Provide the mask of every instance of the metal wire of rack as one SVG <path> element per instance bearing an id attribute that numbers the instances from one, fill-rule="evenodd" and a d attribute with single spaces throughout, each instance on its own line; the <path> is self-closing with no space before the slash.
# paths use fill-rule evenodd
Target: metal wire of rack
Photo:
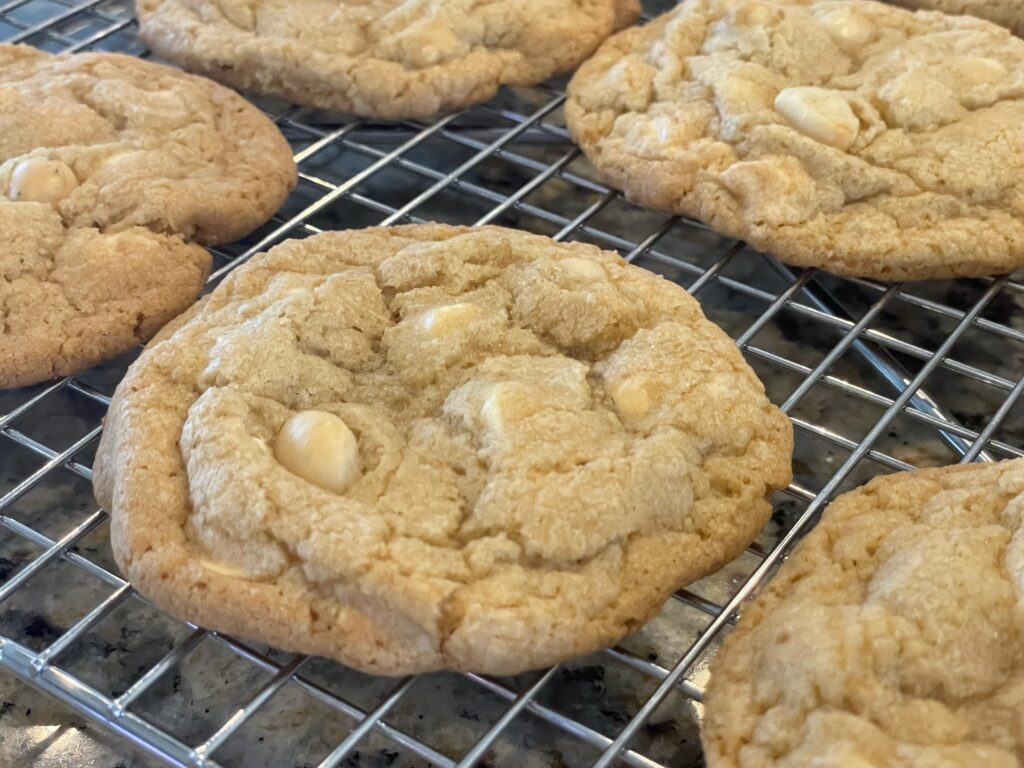
<path id="1" fill-rule="evenodd" d="M 507 678 L 444 674 L 397 680 L 371 679 L 332 663 L 280 653 L 172 620 L 153 609 L 117 574 L 108 550 L 106 513 L 92 507 L 90 462 L 109 395 L 133 355 L 62 381 L 0 395 L 0 667 L 173 766 L 338 765 L 458 766 L 489 765 L 700 766 L 698 731 L 707 661 L 739 606 L 763 583 L 833 495 L 877 473 L 928 465 L 1023 456 L 1024 413 L 1018 405 L 1024 386 L 1024 285 L 1010 278 L 890 286 L 791 269 L 695 223 L 636 209 L 602 184 L 567 137 L 560 112 L 564 96 L 557 84 L 505 93 L 485 105 L 426 124 L 377 125 L 272 102 L 259 102 L 294 145 L 301 185 L 275 219 L 242 242 L 216 251 L 211 285 L 246 259 L 281 240 L 328 229 L 433 219 L 461 223 L 498 223 L 595 243 L 680 283 L 700 299 L 708 316 L 728 330 L 796 427 L 795 480 L 778 498 L 772 522 L 744 556 L 721 572 L 678 592 L 659 619 L 619 647 L 536 674 Z M 0 0 L 0 42 L 26 42 L 51 51 L 112 50 L 145 56 L 127 0 Z"/>

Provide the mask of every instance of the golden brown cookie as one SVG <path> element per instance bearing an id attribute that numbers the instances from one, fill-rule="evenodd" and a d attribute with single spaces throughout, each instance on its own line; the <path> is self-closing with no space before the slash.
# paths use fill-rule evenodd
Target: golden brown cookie
<path id="1" fill-rule="evenodd" d="M 73 373 L 133 347 L 190 304 L 200 291 L 210 266 L 210 255 L 193 243 L 214 244 L 237 238 L 265 221 L 278 208 L 294 184 L 296 173 L 288 144 L 273 124 L 238 95 L 212 82 L 133 58 L 111 54 L 50 55 L 27 46 L 0 45 L 0 238 L 6 244 L 0 253 L 0 315 L 5 320 L 0 338 L 0 387 L 18 386 Z"/>
<path id="2" fill-rule="evenodd" d="M 894 280 L 997 274 L 1024 265 L 1024 42 L 998 26 L 972 18 L 906 10 L 866 0 L 689 0 L 643 27 L 627 30 L 606 41 L 570 82 L 566 116 L 570 133 L 609 182 L 643 205 L 692 217 L 794 265 L 821 267 L 836 273 Z"/>
<path id="3" fill-rule="evenodd" d="M 993 464 L 930 469 L 881 477 L 835 500 L 816 526 L 740 620 L 712 663 L 703 734 L 708 768 L 806 768 L 810 766 L 855 766 L 859 768 L 1016 768 L 1024 763 L 1024 533 L 1024 459 Z"/>
<path id="4" fill-rule="evenodd" d="M 1018 0 L 886 0 L 913 10 L 935 10 L 950 14 L 965 14 L 988 20 L 1009 28 L 1018 36 L 1024 35 L 1024 5 Z"/>
<path id="5" fill-rule="evenodd" d="M 551 663 L 613 643 L 651 618 L 674 589 L 715 569 L 742 551 L 768 518 L 768 494 L 790 480 L 790 421 L 771 404 L 730 338 L 704 318 L 696 302 L 681 288 L 587 244 L 565 244 L 513 230 L 426 225 L 332 233 L 280 245 L 241 268 L 145 350 L 116 391 L 94 467 L 97 498 L 111 512 L 113 548 L 123 572 L 144 595 L 179 617 L 297 651 L 329 656 L 373 673 L 398 674 L 445 668 L 507 674 Z"/>
<path id="6" fill-rule="evenodd" d="M 158 54 L 181 65 L 247 91 L 281 97 L 300 103 L 383 119 L 425 117 L 487 100 L 503 85 L 532 85 L 578 65 L 612 32 L 633 21 L 639 14 L 639 0 L 493 0 L 483 3 L 472 0 L 332 0 L 140 0 L 136 4 L 142 37 Z"/>

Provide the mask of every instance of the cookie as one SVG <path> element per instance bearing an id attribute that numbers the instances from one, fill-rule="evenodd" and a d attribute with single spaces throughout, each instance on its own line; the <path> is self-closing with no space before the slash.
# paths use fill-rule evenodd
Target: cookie
<path id="1" fill-rule="evenodd" d="M 403 674 L 444 668 L 506 674 L 557 662 L 613 643 L 651 618 L 675 588 L 714 570 L 741 552 L 769 517 L 768 493 L 790 481 L 791 429 L 727 335 L 704 318 L 696 302 L 680 287 L 587 244 L 563 244 L 515 230 L 424 225 L 328 233 L 280 245 L 235 271 L 208 298 L 161 334 L 132 366 L 112 401 L 95 466 L 96 497 L 111 512 L 114 556 L 133 585 L 159 606 L 191 621 L 300 652 L 331 657 L 370 673 Z"/>
<path id="2" fill-rule="evenodd" d="M 745 612 L 713 661 L 702 737 L 708 768 L 803 768 L 807 766 L 1015 768 L 1024 762 L 1024 733 L 1020 728 L 1024 699 L 1024 460 L 936 469 L 883 476 L 837 499 L 764 591 Z"/>
<path id="3" fill-rule="evenodd" d="M 569 86 L 565 117 L 572 136 L 606 179 L 642 205 L 702 220 L 713 228 L 799 267 L 821 267 L 837 274 L 899 280 L 987 275 L 1011 271 L 1024 261 L 1024 42 L 998 26 L 972 18 L 906 10 L 866 0 L 689 0 L 643 27 L 627 30 L 609 39 L 577 72 Z"/>
<path id="4" fill-rule="evenodd" d="M 379 2 L 304 0 L 138 0 L 136 6 L 142 38 L 162 57 L 236 87 L 313 106 L 382 119 L 420 118 L 486 101 L 503 85 L 532 85 L 578 65 L 612 32 L 632 21 L 639 15 L 639 0 L 495 0 L 485 3 L 467 0 L 386 0 Z"/>
<path id="5" fill-rule="evenodd" d="M 1019 36 L 1024 36 L 1024 6 L 1014 0 L 886 0 L 913 10 L 935 10 L 950 14 L 965 14 L 988 20 L 1008 28 Z"/>
<path id="6" fill-rule="evenodd" d="M 241 97 L 215 83 L 134 58 L 111 54 L 50 55 L 26 46 L 0 45 L 0 237 L 6 245 L 0 255 L 0 311 L 5 321 L 0 340 L 0 387 L 18 386 L 77 372 L 134 346 L 191 303 L 200 292 L 210 267 L 210 256 L 195 243 L 214 244 L 238 238 L 264 222 L 281 204 L 297 178 L 289 146 L 274 125 Z"/>
<path id="7" fill-rule="evenodd" d="M 156 233 L 138 226 L 107 235 L 90 227 L 67 228 L 51 205 L 38 202 L 11 202 L 0 197 L 0 308 L 3 320 L 0 336 L 0 388 L 19 387 L 80 371 L 128 350 L 147 339 L 161 326 L 191 304 L 202 289 L 210 267 L 210 255 L 200 246 L 184 242 L 180 237 Z"/>

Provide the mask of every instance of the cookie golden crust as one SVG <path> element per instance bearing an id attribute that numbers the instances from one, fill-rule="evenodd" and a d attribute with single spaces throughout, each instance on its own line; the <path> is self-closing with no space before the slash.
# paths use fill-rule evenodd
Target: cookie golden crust
<path id="1" fill-rule="evenodd" d="M 142 38 L 162 57 L 246 91 L 281 97 L 295 102 L 382 119 L 420 118 L 487 100 L 503 85 L 531 85 L 576 66 L 608 35 L 639 17 L 639 0 L 494 0 L 484 3 L 473 0 L 329 0 L 138 0 L 136 4 Z"/>
<path id="2" fill-rule="evenodd" d="M 201 247 L 183 242 L 180 237 L 158 234 L 138 226 L 107 235 L 92 228 L 67 228 L 50 205 L 36 202 L 9 202 L 0 196 L 0 314 L 4 318 L 0 335 L 0 388 L 12 388 L 78 372 L 121 353 L 146 340 L 166 322 L 190 305 L 202 289 L 210 267 L 210 255 Z"/>
<path id="3" fill-rule="evenodd" d="M 950 14 L 965 14 L 988 20 L 1008 28 L 1019 36 L 1024 36 L 1024 5 L 1018 0 L 887 0 L 893 3 L 914 10 L 935 10 Z"/>
<path id="4" fill-rule="evenodd" d="M 792 264 L 887 280 L 939 278 L 1004 273 L 1024 263 L 1024 42 L 1000 27 L 978 19 L 906 10 L 864 0 L 689 0 L 644 27 L 627 30 L 607 40 L 570 82 L 566 118 L 571 135 L 609 182 L 643 205 L 692 217 Z"/>
<path id="5" fill-rule="evenodd" d="M 68 227 L 96 227 L 108 233 L 139 226 L 209 245 L 238 239 L 266 221 L 278 209 L 297 180 L 289 145 L 273 123 L 235 92 L 204 79 L 131 57 L 104 53 L 52 55 L 24 45 L 0 45 L 0 195 L 19 200 L 19 179 L 27 162 L 50 163 L 63 184 L 52 203 Z"/>
<path id="6" fill-rule="evenodd" d="M 265 221 L 278 208 L 294 184 L 296 172 L 288 144 L 273 124 L 238 95 L 212 82 L 133 58 L 111 54 L 50 55 L 27 46 L 0 45 L 0 242 L 0 315 L 4 320 L 0 343 L 0 387 L 6 388 L 71 374 L 125 351 L 146 339 L 198 297 L 210 267 L 210 256 L 191 240 L 210 245 L 240 237 Z"/>
<path id="7" fill-rule="evenodd" d="M 703 317 L 696 302 L 679 287 L 599 249 L 504 229 L 425 225 L 324 234 L 283 244 L 241 268 L 145 350 L 116 391 L 94 468 L 97 498 L 111 512 L 113 549 L 124 573 L 141 592 L 171 612 L 210 627 L 302 652 L 328 656 L 372 673 L 399 674 L 446 668 L 505 674 L 545 665 L 613 643 L 653 616 L 673 590 L 735 557 L 763 526 L 771 510 L 766 495 L 790 480 L 791 430 L 729 338 Z"/>
<path id="8" fill-rule="evenodd" d="M 1016 768 L 1024 763 L 1024 732 L 1020 729 L 1024 695 L 1024 460 L 1012 460 L 992 465 L 948 467 L 882 477 L 838 498 L 765 590 L 745 612 L 713 662 L 702 737 L 709 768 L 805 768 L 812 765 L 876 768 Z"/>

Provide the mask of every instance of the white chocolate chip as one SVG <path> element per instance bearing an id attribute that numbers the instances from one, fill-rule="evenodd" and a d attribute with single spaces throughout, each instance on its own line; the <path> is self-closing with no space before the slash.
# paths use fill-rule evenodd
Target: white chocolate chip
<path id="1" fill-rule="evenodd" d="M 553 409 L 565 411 L 581 411 L 590 407 L 591 396 L 586 377 L 586 367 L 574 361 L 556 372 L 549 367 L 546 373 L 533 378 L 499 382 L 486 385 L 479 408 L 480 417 L 485 427 L 498 434 L 504 433 L 512 427 L 545 409 Z"/>
<path id="2" fill-rule="evenodd" d="M 430 336 L 439 337 L 448 335 L 467 326 L 473 320 L 479 317 L 482 313 L 482 309 L 479 305 L 469 302 L 463 302 L 433 309 L 423 315 L 420 321 L 422 327 Z"/>
<path id="3" fill-rule="evenodd" d="M 637 379 L 632 379 L 624 382 L 614 389 L 611 393 L 616 410 L 621 418 L 627 421 L 633 421 L 641 419 L 650 411 L 651 405 L 650 397 L 643 382 Z"/>
<path id="4" fill-rule="evenodd" d="M 15 168 L 11 177 L 9 196 L 13 201 L 23 201 L 40 202 L 55 205 L 68 196 L 78 186 L 78 181 L 70 167 L 63 162 L 42 158 L 33 158 L 21 162 Z"/>
<path id="5" fill-rule="evenodd" d="M 209 560 L 205 558 L 198 558 L 201 565 L 206 569 L 223 576 L 235 578 L 242 578 L 247 576 L 247 573 L 241 569 L 226 563 Z"/>
<path id="6" fill-rule="evenodd" d="M 957 95 L 948 84 L 921 71 L 911 70 L 889 80 L 879 88 L 878 95 L 881 110 L 890 126 L 916 131 L 932 130 L 960 119 L 967 112 Z"/>
<path id="7" fill-rule="evenodd" d="M 731 165 L 722 172 L 721 179 L 726 188 L 744 205 L 750 206 L 762 201 L 772 201 L 787 191 L 787 175 L 783 172 L 781 162 L 771 159 L 757 159 L 759 160 L 742 161 Z"/>
<path id="8" fill-rule="evenodd" d="M 599 262 L 589 259 L 574 257 L 570 257 L 557 261 L 556 265 L 560 276 L 568 282 L 578 285 L 587 285 L 607 281 L 607 273 L 605 269 Z"/>
<path id="9" fill-rule="evenodd" d="M 255 4 L 249 1 L 245 0 L 241 2 L 237 0 L 222 0 L 218 5 L 219 12 L 224 14 L 224 17 L 235 27 L 248 31 L 252 31 L 256 29 L 256 12 L 254 8 Z"/>
<path id="10" fill-rule="evenodd" d="M 848 149 L 856 140 L 860 127 L 860 122 L 846 98 L 836 91 L 818 87 L 793 87 L 780 90 L 774 101 L 775 108 L 794 129 L 814 140 L 842 150 Z"/>
<path id="11" fill-rule="evenodd" d="M 524 403 L 515 396 L 516 387 L 512 384 L 506 383 L 499 383 L 494 385 L 481 406 L 480 412 L 484 422 L 489 428 L 498 433 L 504 432 L 508 426 L 528 414 L 523 407 Z"/>
<path id="12" fill-rule="evenodd" d="M 797 223 L 813 218 L 821 203 L 821 193 L 797 158 L 772 156 L 767 158 L 737 162 L 723 171 L 720 178 L 725 187 L 743 207 L 752 220 L 774 226 Z"/>
<path id="13" fill-rule="evenodd" d="M 969 56 L 960 60 L 957 65 L 957 69 L 967 81 L 973 84 L 983 84 L 996 82 L 1006 77 L 1008 70 L 998 61 L 989 57 Z"/>
<path id="14" fill-rule="evenodd" d="M 828 11 L 820 16 L 819 20 L 826 26 L 835 40 L 845 47 L 863 46 L 875 36 L 875 25 L 863 15 L 848 7 L 839 7 Z"/>
<path id="15" fill-rule="evenodd" d="M 777 11 L 763 3 L 757 2 L 744 2 L 733 6 L 730 10 L 731 24 L 752 27 L 764 27 L 770 25 L 777 17 Z"/>
<path id="16" fill-rule="evenodd" d="M 275 458 L 290 472 L 320 487 L 338 494 L 343 493 L 360 474 L 359 450 L 356 438 L 347 425 L 336 415 L 322 411 L 310 410 L 297 413 L 286 421 L 277 437 L 274 448 Z"/>

